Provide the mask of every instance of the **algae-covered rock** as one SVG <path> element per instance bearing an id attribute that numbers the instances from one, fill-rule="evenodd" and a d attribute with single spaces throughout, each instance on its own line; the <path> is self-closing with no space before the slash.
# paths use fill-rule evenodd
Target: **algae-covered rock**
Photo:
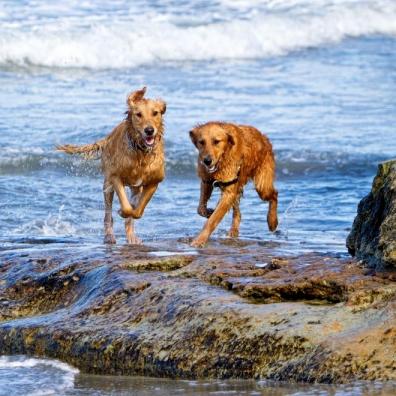
<path id="1" fill-rule="evenodd" d="M 166 252 L 146 247 L 74 248 L 8 251 L 0 252 L 0 354 L 24 354 L 57 358 L 69 363 L 88 373 L 135 375 L 180 378 L 262 378 L 314 382 L 344 382 L 356 380 L 396 380 L 396 319 L 395 315 L 396 287 L 392 272 L 370 275 L 353 260 L 317 254 L 304 255 L 297 257 L 274 257 L 274 253 L 252 241 L 239 246 L 215 243 L 197 254 L 171 242 L 173 254 L 167 241 Z"/>
<path id="2" fill-rule="evenodd" d="M 366 263 L 371 267 L 396 267 L 396 160 L 392 160 L 379 165 L 377 174 L 374 179 L 371 192 L 359 203 L 357 215 L 354 221 L 352 229 L 347 239 L 347 246 L 350 253 Z"/>

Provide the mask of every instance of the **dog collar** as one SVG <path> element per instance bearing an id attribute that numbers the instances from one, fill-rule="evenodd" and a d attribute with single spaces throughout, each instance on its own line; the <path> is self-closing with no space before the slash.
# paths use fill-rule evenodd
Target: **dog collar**
<path id="1" fill-rule="evenodd" d="M 238 176 L 234 179 L 229 181 L 224 182 L 218 181 L 214 181 L 212 185 L 213 185 L 214 188 L 220 188 L 221 190 L 225 188 L 238 182 L 239 177 Z"/>
<path id="2" fill-rule="evenodd" d="M 240 168 L 239 166 L 238 171 L 236 178 L 233 179 L 228 181 L 216 181 L 218 180 L 210 181 L 202 181 L 207 184 L 211 184 L 214 188 L 219 188 L 222 190 L 225 188 L 238 182 L 240 174 Z"/>

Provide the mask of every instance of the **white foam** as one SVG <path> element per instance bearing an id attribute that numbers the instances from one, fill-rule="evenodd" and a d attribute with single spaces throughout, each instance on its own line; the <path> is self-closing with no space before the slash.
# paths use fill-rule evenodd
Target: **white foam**
<path id="1" fill-rule="evenodd" d="M 196 25 L 178 25 L 172 22 L 176 18 L 162 18 L 145 15 L 139 19 L 135 16 L 129 20 L 97 20 L 93 17 L 86 22 L 77 18 L 62 19 L 55 22 L 48 21 L 32 27 L 20 26 L 16 24 L 6 24 L 0 30 L 0 64 L 11 63 L 21 65 L 38 65 L 52 67 L 74 67 L 111 68 L 130 67 L 166 61 L 257 58 L 287 54 L 292 51 L 334 43 L 349 37 L 377 34 L 396 36 L 396 5 L 394 1 L 377 0 L 372 2 L 338 1 L 322 10 L 318 7 L 311 10 L 305 6 L 298 12 L 268 12 L 271 1 L 267 5 L 267 10 L 259 12 L 251 12 L 246 19 L 231 19 L 227 21 Z M 280 2 L 280 5 L 295 5 L 296 1 Z M 246 3 L 238 0 L 239 7 L 243 7 Z M 305 2 L 298 0 L 297 5 Z M 277 3 L 272 1 L 272 6 Z"/>
<path id="2" fill-rule="evenodd" d="M 79 370 L 64 363 L 56 360 L 33 358 L 22 356 L 0 356 L 0 384 L 6 388 L 10 388 L 11 384 L 18 389 L 26 389 L 26 394 L 35 395 L 45 395 L 62 394 L 65 390 L 73 388 L 75 376 L 79 373 Z M 10 378 L 16 370 L 27 370 L 24 375 L 19 374 L 12 379 Z M 56 372 L 46 371 L 45 367 L 59 370 L 59 374 Z M 33 369 L 39 370 L 39 377 L 36 378 Z M 40 382 L 40 387 L 36 384 Z"/>
<path id="3" fill-rule="evenodd" d="M 44 359 L 32 358 L 27 358 L 15 360 L 15 357 L 9 356 L 0 356 L 0 369 L 19 368 L 29 368 L 34 367 L 38 365 L 43 365 L 50 366 L 68 373 L 74 374 L 74 375 L 79 373 L 79 370 L 65 363 L 61 362 L 57 360 Z"/>

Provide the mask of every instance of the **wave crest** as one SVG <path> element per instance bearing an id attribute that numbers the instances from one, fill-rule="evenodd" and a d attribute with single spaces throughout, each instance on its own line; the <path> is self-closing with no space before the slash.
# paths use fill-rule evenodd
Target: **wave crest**
<path id="1" fill-rule="evenodd" d="M 68 67 L 113 68 L 132 67 L 164 61 L 189 61 L 223 59 L 250 59 L 281 55 L 294 51 L 338 42 L 347 37 L 356 37 L 375 34 L 396 35 L 396 5 L 387 2 L 380 7 L 375 3 L 366 3 L 352 5 L 346 4 L 326 9 L 323 13 L 318 14 L 314 12 L 297 14 L 276 12 L 261 12 L 248 19 L 235 19 L 230 21 L 214 22 L 204 25 L 178 25 L 168 20 L 154 18 L 148 22 L 147 16 L 129 21 L 91 21 L 84 25 L 78 20 L 68 19 L 26 29 L 18 26 L 6 26 L 0 29 L 0 64 L 33 65 L 49 67 Z"/>

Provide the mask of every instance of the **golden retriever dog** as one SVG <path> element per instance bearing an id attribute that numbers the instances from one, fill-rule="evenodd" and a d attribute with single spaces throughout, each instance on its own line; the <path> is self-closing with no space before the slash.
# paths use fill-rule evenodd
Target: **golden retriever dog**
<path id="1" fill-rule="evenodd" d="M 126 118 L 106 137 L 94 143 L 81 146 L 69 145 L 58 146 L 57 150 L 72 154 L 82 154 L 88 158 L 100 155 L 102 164 L 102 170 L 104 174 L 104 184 L 103 188 L 105 209 L 104 224 L 104 243 L 116 243 L 113 228 L 112 203 L 115 190 L 118 197 L 121 208 L 118 213 L 125 218 L 125 226 L 127 242 L 133 244 L 141 243 L 140 239 L 136 237 L 132 218 L 139 219 L 143 214 L 145 208 L 165 175 L 164 162 L 164 146 L 163 137 L 164 131 L 163 116 L 166 110 L 166 102 L 159 100 L 145 99 L 146 86 L 144 88 L 131 93 L 127 99 L 128 112 Z M 129 187 L 132 195 L 131 204 L 128 199 L 125 187 Z"/>
<path id="2" fill-rule="evenodd" d="M 199 125 L 190 131 L 190 137 L 199 152 L 198 159 L 198 175 L 201 179 L 200 196 L 198 214 L 208 219 L 201 232 L 192 242 L 192 246 L 199 247 L 205 244 L 214 230 L 229 210 L 233 209 L 232 225 L 228 235 L 232 237 L 238 237 L 241 218 L 239 203 L 243 190 L 249 179 L 252 179 L 259 197 L 265 201 L 269 201 L 269 208 L 267 216 L 267 222 L 270 231 L 275 231 L 278 225 L 277 212 L 277 203 L 278 193 L 274 187 L 275 171 L 275 161 L 271 143 L 267 137 L 254 127 L 220 122 L 209 122 L 203 125 Z M 207 208 L 207 203 L 215 186 L 221 188 L 221 197 L 215 210 Z"/>

